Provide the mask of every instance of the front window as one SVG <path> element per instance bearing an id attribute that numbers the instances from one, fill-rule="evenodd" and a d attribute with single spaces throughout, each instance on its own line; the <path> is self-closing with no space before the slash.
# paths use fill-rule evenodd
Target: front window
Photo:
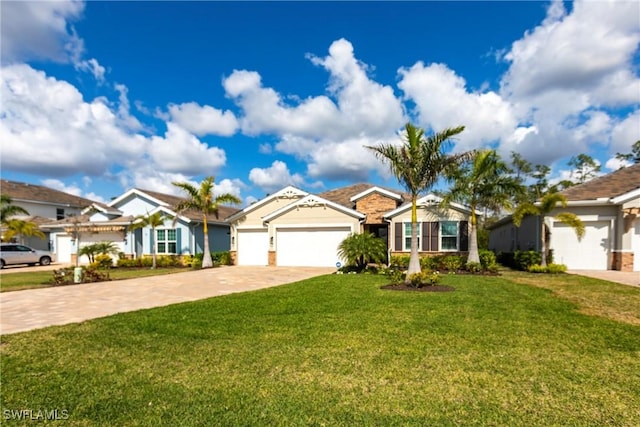
<path id="1" fill-rule="evenodd" d="M 57 208 L 56 211 L 56 218 L 57 220 L 61 220 L 65 218 L 65 212 L 63 208 Z"/>
<path id="2" fill-rule="evenodd" d="M 412 226 L 411 222 L 407 222 L 409 223 L 404 223 L 404 251 L 411 251 L 411 232 Z M 417 223 L 417 247 L 420 248 L 421 246 L 421 223 Z"/>
<path id="3" fill-rule="evenodd" d="M 161 229 L 156 231 L 156 253 L 161 254 L 173 254 L 177 253 L 177 234 L 176 229 Z"/>
<path id="4" fill-rule="evenodd" d="M 450 221 L 442 221 L 441 224 L 441 251 L 458 251 L 458 222 Z"/>

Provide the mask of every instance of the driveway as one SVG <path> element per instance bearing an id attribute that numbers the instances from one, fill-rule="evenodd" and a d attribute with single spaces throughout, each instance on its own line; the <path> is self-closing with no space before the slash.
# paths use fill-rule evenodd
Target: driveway
<path id="1" fill-rule="evenodd" d="M 233 293 L 249 291 L 276 286 L 334 272 L 336 268 L 288 267 L 251 267 L 233 266 L 125 280 L 8 292 L 0 293 L 0 334 L 8 334 L 56 325 L 75 323 L 119 313 L 203 299 Z"/>
<path id="2" fill-rule="evenodd" d="M 595 278 L 628 285 L 640 287 L 640 272 L 627 272 L 612 270 L 601 271 L 589 270 L 571 270 L 566 273 L 580 275 Z"/>

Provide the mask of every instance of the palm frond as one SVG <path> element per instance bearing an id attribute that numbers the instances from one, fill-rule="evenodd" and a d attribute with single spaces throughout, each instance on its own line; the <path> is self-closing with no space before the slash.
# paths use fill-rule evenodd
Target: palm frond
<path id="1" fill-rule="evenodd" d="M 524 217 L 530 215 L 539 215 L 540 211 L 538 207 L 531 203 L 527 202 L 520 205 L 516 208 L 512 216 L 515 227 L 520 227 L 521 224 Z"/>
<path id="2" fill-rule="evenodd" d="M 585 233 L 585 228 L 584 224 L 577 215 L 569 212 L 562 212 L 555 216 L 556 220 L 557 219 L 573 228 L 579 241 L 584 237 Z"/>

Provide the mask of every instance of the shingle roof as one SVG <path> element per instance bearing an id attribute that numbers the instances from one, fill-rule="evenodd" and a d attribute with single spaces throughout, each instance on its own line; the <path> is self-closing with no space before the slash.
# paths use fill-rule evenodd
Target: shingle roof
<path id="1" fill-rule="evenodd" d="M 629 167 L 624 168 L 603 176 L 596 178 L 584 183 L 567 189 L 561 192 L 569 201 L 594 200 L 604 198 L 612 198 L 640 188 L 640 164 L 636 164 Z"/>
<path id="2" fill-rule="evenodd" d="M 356 184 L 328 191 L 318 194 L 319 196 L 338 204 L 350 208 L 354 208 L 355 203 L 350 200 L 352 197 L 373 187 L 378 187 L 393 193 L 401 195 L 404 201 L 411 199 L 406 194 L 401 191 L 380 186 L 364 183 Z"/>
<path id="3" fill-rule="evenodd" d="M 184 201 L 184 198 L 148 190 L 138 188 L 138 190 L 163 202 L 167 203 L 172 210 L 181 202 Z M 239 209 L 228 206 L 221 205 L 218 209 L 218 218 L 209 218 L 209 222 L 216 222 L 221 221 L 239 211 Z M 202 218 L 202 214 L 198 211 L 189 210 L 182 213 L 182 215 L 192 220 L 200 221 Z"/>
<path id="4" fill-rule="evenodd" d="M 43 186 L 6 180 L 0 180 L 0 192 L 11 197 L 15 201 L 32 201 L 49 203 L 61 206 L 66 206 L 78 208 L 83 208 L 95 203 L 91 200 L 73 195 Z"/>

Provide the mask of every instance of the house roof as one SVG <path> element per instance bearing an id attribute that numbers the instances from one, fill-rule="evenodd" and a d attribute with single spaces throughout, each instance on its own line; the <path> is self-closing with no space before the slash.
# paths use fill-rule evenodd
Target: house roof
<path id="1" fill-rule="evenodd" d="M 271 200 L 278 198 L 291 199 L 297 199 L 305 196 L 310 194 L 293 186 L 288 186 L 272 194 L 267 196 L 260 200 L 252 204 L 225 217 L 227 221 L 234 221 L 239 218 L 265 204 Z"/>
<path id="2" fill-rule="evenodd" d="M 407 195 L 400 191 L 370 184 L 363 183 L 356 184 L 328 191 L 318 194 L 320 197 L 349 208 L 354 208 L 355 204 L 351 199 L 353 197 L 376 187 L 391 193 L 400 195 L 405 201 L 411 199 Z"/>
<path id="3" fill-rule="evenodd" d="M 172 209 L 185 199 L 177 196 L 169 195 L 148 190 L 140 189 L 135 189 L 154 198 L 167 204 Z M 213 221 L 211 221 L 211 217 L 208 222 L 222 222 L 228 217 L 239 211 L 239 209 L 228 206 L 220 205 L 218 209 L 218 217 Z M 181 215 L 189 219 L 197 221 L 201 221 L 202 217 L 202 213 L 195 210 L 186 210 Z"/>
<path id="4" fill-rule="evenodd" d="M 0 189 L 1 193 L 10 196 L 15 201 L 32 202 L 41 203 L 78 208 L 83 208 L 95 203 L 91 200 L 70 194 L 44 186 L 1 179 L 0 182 Z"/>
<path id="5" fill-rule="evenodd" d="M 567 189 L 560 192 L 570 201 L 579 201 L 605 199 L 609 199 L 640 189 L 640 163 L 613 172 L 609 174 L 596 178 L 582 184 Z"/>
<path id="6" fill-rule="evenodd" d="M 297 207 L 304 206 L 314 207 L 317 206 L 329 206 L 338 211 L 363 220 L 366 216 L 359 212 L 316 195 L 310 194 L 273 212 L 263 218 L 264 221 L 267 222 Z"/>
<path id="7" fill-rule="evenodd" d="M 434 206 L 438 208 L 442 202 L 442 198 L 432 193 L 431 193 L 416 200 L 416 202 L 418 207 L 425 206 Z M 383 218 L 391 218 L 410 209 L 411 209 L 411 203 L 406 203 L 394 210 L 386 213 Z M 471 209 L 458 203 L 453 202 L 448 205 L 450 207 L 466 213 L 472 213 Z M 476 211 L 477 215 L 481 213 L 480 211 Z"/>

